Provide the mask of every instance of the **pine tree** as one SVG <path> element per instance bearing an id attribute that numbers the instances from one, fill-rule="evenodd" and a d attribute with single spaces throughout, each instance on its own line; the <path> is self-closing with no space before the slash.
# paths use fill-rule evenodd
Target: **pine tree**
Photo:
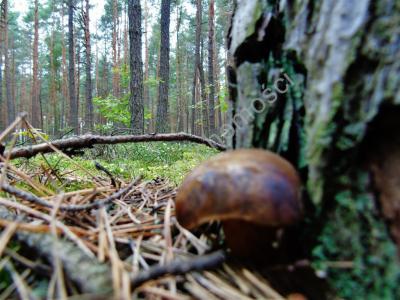
<path id="1" fill-rule="evenodd" d="M 128 0 L 129 29 L 130 51 L 130 110 L 131 114 L 130 125 L 134 134 L 144 134 L 144 115 L 143 92 L 143 73 L 142 50 L 142 40 L 141 17 L 141 9 L 140 0 Z"/>
<path id="2" fill-rule="evenodd" d="M 32 87 L 31 110 L 32 114 L 31 119 L 32 125 L 36 128 L 42 128 L 42 120 L 41 115 L 39 93 L 40 93 L 39 76 L 39 49 L 38 51 L 39 43 L 39 19 L 38 12 L 39 8 L 38 4 L 38 0 L 35 0 L 34 5 L 34 30 L 33 53 L 33 68 L 32 72 L 33 76 Z"/>
<path id="3" fill-rule="evenodd" d="M 169 131 L 168 112 L 168 108 L 169 78 L 169 64 L 170 38 L 169 34 L 170 18 L 170 0 L 162 0 L 161 5 L 161 31 L 160 54 L 160 74 L 159 92 L 157 109 L 156 130 L 157 132 L 162 133 Z"/>
<path id="4" fill-rule="evenodd" d="M 75 66 L 75 60 L 74 26 L 73 19 L 74 21 L 74 0 L 68 0 L 68 40 L 69 72 L 68 70 L 69 78 L 69 92 L 70 106 L 69 125 L 73 130 L 74 134 L 79 134 L 78 115 L 78 104 L 76 96 L 76 90 L 75 73 L 76 75 Z"/>

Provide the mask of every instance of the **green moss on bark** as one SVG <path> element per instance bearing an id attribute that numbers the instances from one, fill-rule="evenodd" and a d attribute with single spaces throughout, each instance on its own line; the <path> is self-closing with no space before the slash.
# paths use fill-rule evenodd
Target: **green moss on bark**
<path id="1" fill-rule="evenodd" d="M 239 77 L 251 76 L 253 80 L 235 105 L 245 106 L 249 104 L 255 94 L 260 95 L 265 88 L 273 88 L 275 80 L 286 74 L 296 82 L 261 114 L 255 114 L 255 120 L 249 126 L 248 136 L 236 140 L 236 147 L 263 147 L 279 153 L 289 159 L 300 170 L 306 189 L 305 195 L 312 203 L 309 228 L 305 228 L 305 232 L 314 232 L 318 237 L 316 245 L 312 245 L 316 268 L 327 271 L 327 279 L 338 295 L 346 299 L 396 299 L 400 297 L 399 283 L 400 279 L 399 262 L 395 245 L 392 240 L 369 181 L 365 163 L 359 155 L 366 149 L 361 149 L 369 125 L 379 113 L 382 105 L 400 105 L 400 62 L 396 58 L 400 53 L 400 42 L 394 38 L 400 35 L 400 3 L 392 0 L 374 1 L 365 0 L 351 1 L 351 10 L 348 1 L 310 1 L 297 2 L 265 0 L 264 13 L 260 18 L 270 18 L 263 43 L 257 40 L 259 28 L 247 29 L 248 36 L 237 47 L 245 46 L 245 51 L 233 52 L 240 63 L 237 69 Z M 351 261 L 352 267 L 346 269 L 334 268 L 332 262 Z M 261 57 L 254 56 L 251 47 L 255 47 L 265 55 Z M 257 65 L 259 72 L 249 72 L 249 65 Z M 253 26 L 261 26 L 265 20 L 257 19 Z M 283 32 L 283 43 L 275 32 Z M 243 82 L 238 82 L 239 89 L 244 89 Z M 248 64 L 244 73 L 243 63 Z M 241 22 L 234 22 L 234 27 Z"/>

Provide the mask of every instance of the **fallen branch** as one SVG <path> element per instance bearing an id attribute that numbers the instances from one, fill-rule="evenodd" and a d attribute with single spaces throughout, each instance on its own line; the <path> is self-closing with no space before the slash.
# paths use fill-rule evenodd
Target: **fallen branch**
<path id="1" fill-rule="evenodd" d="M 66 240 L 60 240 L 56 242 L 53 236 L 47 234 L 29 233 L 19 231 L 15 233 L 15 237 L 29 247 L 36 250 L 41 256 L 49 261 L 52 261 L 54 255 L 53 248 L 55 242 L 58 256 L 62 262 L 66 272 L 65 273 L 70 279 L 79 285 L 83 292 L 87 293 L 106 294 L 112 292 L 112 281 L 110 267 L 106 264 L 100 263 L 95 259 L 90 257 L 70 242 Z M 11 212 L 4 206 L 0 206 L 0 218 L 8 220 L 16 220 L 17 216 Z M 21 220 L 26 222 L 26 217 Z"/>
<path id="2" fill-rule="evenodd" d="M 140 272 L 137 276 L 133 278 L 131 282 L 133 287 L 136 288 L 142 284 L 150 280 L 154 280 L 167 275 L 180 275 L 188 273 L 194 271 L 200 271 L 214 268 L 218 267 L 225 262 L 226 258 L 225 252 L 221 250 L 207 255 L 196 257 L 190 260 L 181 260 L 172 262 L 166 265 L 156 265 L 147 270 Z"/>
<path id="3" fill-rule="evenodd" d="M 150 142 L 158 142 L 162 141 L 167 142 L 175 142 L 186 141 L 205 145 L 217 149 L 224 152 L 227 148 L 223 145 L 208 139 L 193 135 L 184 133 L 178 133 L 176 134 L 161 134 L 139 135 L 110 136 L 88 135 L 59 140 L 48 143 L 43 143 L 26 147 L 17 148 L 9 152 L 5 152 L 4 156 L 10 155 L 10 159 L 21 158 L 30 158 L 40 153 L 49 153 L 54 151 L 50 146 L 50 144 L 62 151 L 65 151 L 92 147 L 99 144 L 114 144 L 127 143 Z"/>
<path id="4" fill-rule="evenodd" d="M 111 172 L 99 163 L 97 162 L 95 162 L 95 168 L 100 171 L 104 172 L 108 177 L 109 175 L 109 177 L 111 181 L 111 185 L 116 188 L 117 188 L 117 184 L 116 181 Z"/>
<path id="5" fill-rule="evenodd" d="M 103 199 L 100 199 L 88 204 L 78 205 L 60 205 L 59 210 L 64 211 L 75 212 L 99 208 L 108 204 L 126 194 L 140 181 L 141 177 L 139 177 L 129 184 L 129 185 L 108 197 Z M 5 183 L 0 184 L 0 189 L 9 194 L 21 199 L 38 205 L 52 209 L 54 205 L 47 201 L 33 194 L 13 187 Z"/>

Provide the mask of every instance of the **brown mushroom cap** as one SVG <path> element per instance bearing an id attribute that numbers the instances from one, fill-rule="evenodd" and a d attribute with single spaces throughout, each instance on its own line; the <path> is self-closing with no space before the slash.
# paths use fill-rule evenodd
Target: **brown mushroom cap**
<path id="1" fill-rule="evenodd" d="M 281 157 L 269 151 L 254 149 L 244 149 L 226 152 L 218 155 L 205 162 L 191 172 L 184 180 L 178 192 L 176 202 L 176 210 L 177 218 L 181 225 L 187 228 L 192 229 L 206 222 L 214 220 L 238 220 L 251 223 L 256 225 L 276 227 L 291 225 L 302 219 L 303 209 L 300 197 L 300 182 L 297 172 L 291 164 Z"/>

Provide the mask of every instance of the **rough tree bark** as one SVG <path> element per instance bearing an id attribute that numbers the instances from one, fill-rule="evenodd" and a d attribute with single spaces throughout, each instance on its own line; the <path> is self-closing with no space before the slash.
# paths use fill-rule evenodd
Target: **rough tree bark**
<path id="1" fill-rule="evenodd" d="M 4 87 L 3 86 L 3 74 L 1 70 L 2 70 L 3 62 L 3 58 L 4 38 L 5 23 L 4 14 L 4 8 L 5 1 L 2 1 L 0 5 L 0 87 Z M 4 109 L 3 89 L 1 88 L 0 89 L 0 131 L 2 131 L 5 127 L 7 122 L 5 118 Z"/>
<path id="2" fill-rule="evenodd" d="M 76 96 L 75 77 L 75 71 L 74 38 L 74 27 L 73 23 L 74 15 L 74 0 L 68 0 L 68 27 L 69 31 L 68 38 L 69 70 L 69 97 L 70 101 L 69 126 L 72 127 L 75 134 L 79 134 L 78 117 L 78 104 Z"/>
<path id="3" fill-rule="evenodd" d="M 229 38 L 230 52 L 233 56 L 237 86 L 231 85 L 233 94 L 237 94 L 231 105 L 232 130 L 224 132 L 235 148 L 246 147 L 262 147 L 275 151 L 290 160 L 299 170 L 304 186 L 303 198 L 307 209 L 307 222 L 299 226 L 297 252 L 316 261 L 319 269 L 328 273 L 327 281 L 336 293 L 343 299 L 397 299 L 400 294 L 399 282 L 400 278 L 399 258 L 400 240 L 400 171 L 400 139 L 396 130 L 400 125 L 400 42 L 398 38 L 400 34 L 400 6 L 398 1 L 390 0 L 287 1 L 247 0 L 237 2 Z M 329 261 L 351 261 L 351 268 L 345 271 L 330 266 Z"/>
<path id="4" fill-rule="evenodd" d="M 86 73 L 85 92 L 86 103 L 85 116 L 85 126 L 86 130 L 92 131 L 94 124 L 94 113 L 92 95 L 92 75 L 91 48 L 90 25 L 90 19 L 89 15 L 90 9 L 90 5 L 89 0 L 85 0 L 85 9 L 83 12 L 84 28 L 85 46 L 86 62 L 85 69 Z"/>
<path id="5" fill-rule="evenodd" d="M 170 0 L 162 0 L 161 5 L 161 33 L 160 56 L 160 71 L 159 75 L 160 79 L 159 88 L 159 95 L 157 109 L 156 131 L 159 133 L 164 133 L 169 130 L 168 113 L 168 104 L 169 82 L 169 63 L 170 41 L 169 33 L 170 21 Z"/>
<path id="6" fill-rule="evenodd" d="M 143 91 L 144 93 L 143 84 L 143 73 L 142 50 L 142 40 L 141 17 L 141 7 L 140 0 L 129 0 L 128 4 L 129 26 L 130 54 L 130 96 L 131 128 L 133 129 L 133 133 L 138 134 L 144 134 L 144 114 Z"/>

